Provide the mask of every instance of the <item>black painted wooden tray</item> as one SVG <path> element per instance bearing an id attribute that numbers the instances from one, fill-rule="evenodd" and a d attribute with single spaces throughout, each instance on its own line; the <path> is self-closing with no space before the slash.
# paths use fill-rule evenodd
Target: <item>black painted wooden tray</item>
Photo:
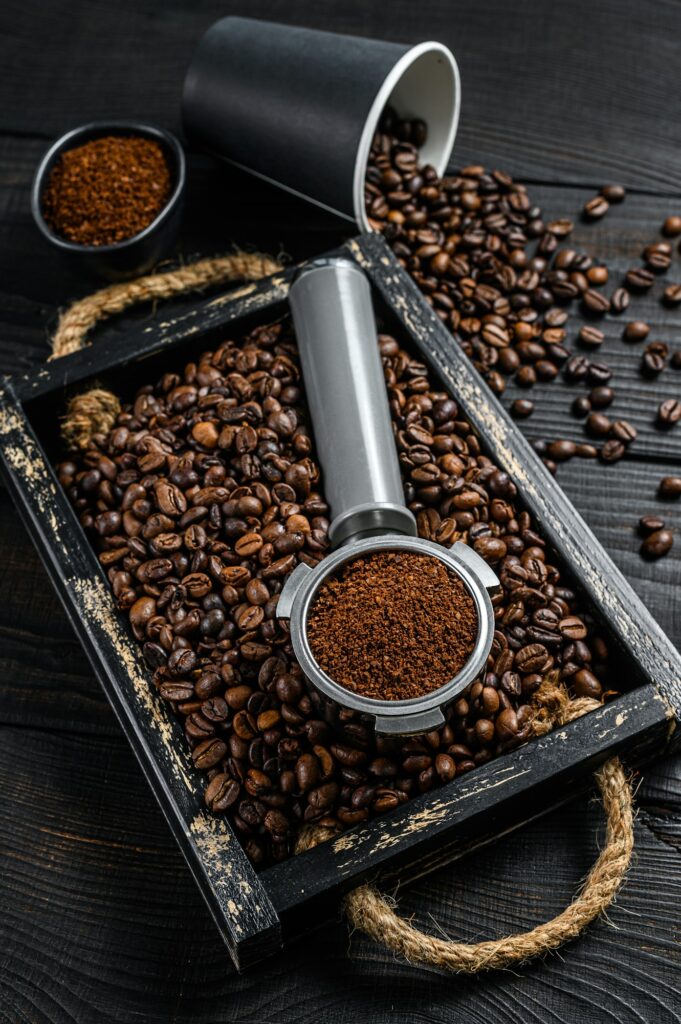
<path id="1" fill-rule="evenodd" d="M 140 383 L 153 377 L 156 363 L 184 355 L 283 315 L 293 270 L 200 304 L 191 312 L 53 362 L 36 373 L 5 381 L 0 394 L 0 467 L 69 616 L 211 910 L 236 966 L 241 969 L 275 952 L 285 942 L 336 915 L 341 894 L 365 879 L 413 878 L 541 814 L 586 786 L 593 767 L 615 752 L 625 752 L 630 763 L 639 763 L 670 748 L 681 712 L 681 658 L 556 483 L 378 236 L 368 235 L 348 243 L 340 252 L 359 262 L 370 278 L 377 310 L 397 337 L 418 352 L 444 388 L 453 394 L 480 435 L 486 452 L 514 478 L 525 505 L 533 512 L 545 536 L 580 582 L 584 597 L 618 649 L 623 695 L 582 719 L 500 757 L 445 786 L 411 800 L 393 812 L 360 825 L 311 851 L 256 874 L 227 821 L 210 814 L 203 805 L 200 779 L 191 762 L 179 723 L 151 686 L 147 669 L 125 619 L 118 614 L 103 571 L 52 469 L 58 450 L 58 417 L 63 414 L 65 391 L 84 389 L 93 378 L 112 387 L 130 382 L 132 365 Z"/>

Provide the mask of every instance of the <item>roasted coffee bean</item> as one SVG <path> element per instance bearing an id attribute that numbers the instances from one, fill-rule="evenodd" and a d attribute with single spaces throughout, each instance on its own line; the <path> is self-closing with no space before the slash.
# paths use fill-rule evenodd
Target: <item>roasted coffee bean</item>
<path id="1" fill-rule="evenodd" d="M 647 377 L 657 377 L 665 368 L 667 359 L 663 351 L 653 348 L 649 345 L 642 358 L 640 368 L 643 375 Z"/>
<path id="2" fill-rule="evenodd" d="M 600 189 L 600 194 L 606 198 L 610 204 L 623 202 L 626 195 L 626 190 L 623 186 L 616 184 L 611 184 L 605 185 Z"/>
<path id="3" fill-rule="evenodd" d="M 238 798 L 240 793 L 240 784 L 224 772 L 212 777 L 205 791 L 204 798 L 207 806 L 214 813 L 222 813 L 232 806 Z"/>
<path id="4" fill-rule="evenodd" d="M 681 497 L 681 477 L 677 476 L 667 476 L 662 478 L 658 486 L 658 493 L 660 497 L 667 499 L 676 499 Z"/>
<path id="5" fill-rule="evenodd" d="M 613 293 L 610 300 L 611 312 L 614 314 L 618 315 L 625 311 L 629 307 L 630 301 L 630 293 L 625 287 L 618 287 Z"/>
<path id="6" fill-rule="evenodd" d="M 601 265 L 597 265 L 589 268 L 586 272 L 586 278 L 589 283 L 597 286 L 601 286 L 607 283 L 609 276 L 607 267 Z"/>
<path id="7" fill-rule="evenodd" d="M 582 303 L 584 308 L 587 313 L 597 316 L 601 316 L 610 311 L 611 305 L 610 300 L 602 293 L 590 288 L 585 291 L 582 296 Z"/>
<path id="8" fill-rule="evenodd" d="M 601 194 L 593 197 L 586 202 L 583 207 L 583 214 L 586 219 L 592 220 L 599 219 L 605 215 L 609 209 L 609 203 L 605 196 Z"/>
<path id="9" fill-rule="evenodd" d="M 192 751 L 192 756 L 195 766 L 203 770 L 207 770 L 215 765 L 224 758 L 227 753 L 227 748 L 224 742 L 216 737 L 202 742 Z"/>
<path id="10" fill-rule="evenodd" d="M 650 326 L 643 321 L 632 321 L 625 326 L 623 333 L 624 340 L 632 342 L 636 342 L 644 340 L 649 334 L 650 330 Z"/>
<path id="11" fill-rule="evenodd" d="M 564 373 L 567 378 L 572 381 L 577 381 L 585 379 L 588 373 L 590 364 L 588 359 L 584 356 L 577 355 L 570 358 L 564 368 Z"/>
<path id="12" fill-rule="evenodd" d="M 592 326 L 585 325 L 580 328 L 578 339 L 582 345 L 591 348 L 595 348 L 601 345 L 605 337 L 602 331 Z"/>
<path id="13" fill-rule="evenodd" d="M 663 299 L 666 304 L 670 306 L 678 306 L 681 302 L 681 284 L 670 284 L 664 290 Z"/>
<path id="14" fill-rule="evenodd" d="M 681 216 L 675 215 L 671 215 L 665 219 L 661 229 L 663 234 L 667 237 L 675 237 L 681 234 Z"/>
<path id="15" fill-rule="evenodd" d="M 666 243 L 654 243 L 645 247 L 642 254 L 644 261 L 649 269 L 656 273 L 663 273 L 669 268 L 671 261 L 671 247 Z"/>
<path id="16" fill-rule="evenodd" d="M 591 402 L 588 396 L 579 396 L 573 400 L 571 408 L 573 414 L 578 418 L 583 418 L 588 415 L 591 410 Z"/>
<path id="17" fill-rule="evenodd" d="M 654 276 L 652 272 L 644 268 L 634 268 L 627 271 L 625 278 L 625 285 L 629 291 L 642 292 L 649 290 L 652 286 L 654 282 Z"/>
<path id="18" fill-rule="evenodd" d="M 610 436 L 626 444 L 629 444 L 634 441 L 637 435 L 637 431 L 632 424 L 625 420 L 619 420 L 613 422 L 610 429 Z"/>
<path id="19" fill-rule="evenodd" d="M 669 428 L 675 425 L 681 418 L 681 401 L 674 399 L 666 399 L 660 403 L 657 412 L 657 425 L 663 428 Z"/>
<path id="20" fill-rule="evenodd" d="M 597 386 L 589 392 L 588 400 L 593 408 L 598 410 L 606 408 L 611 404 L 615 397 L 615 393 L 613 389 L 607 386 Z"/>
<path id="21" fill-rule="evenodd" d="M 576 453 L 576 447 L 575 443 L 569 440 L 555 440 L 548 444 L 546 451 L 549 458 L 555 462 L 561 462 L 571 459 Z"/>
<path id="22" fill-rule="evenodd" d="M 511 406 L 511 412 L 514 418 L 521 419 L 527 418 L 532 415 L 534 408 L 534 404 L 532 401 L 525 399 L 515 399 Z"/>
<path id="23" fill-rule="evenodd" d="M 670 550 L 673 544 L 673 535 L 670 529 L 662 528 L 651 533 L 644 539 L 641 545 L 641 554 L 648 559 L 657 559 L 666 555 Z"/>
<path id="24" fill-rule="evenodd" d="M 600 459 L 605 463 L 613 463 L 620 460 L 625 455 L 626 447 L 622 441 L 615 439 L 608 439 L 603 445 L 599 453 Z"/>
<path id="25" fill-rule="evenodd" d="M 638 527 L 639 533 L 644 537 L 664 528 L 665 528 L 665 521 L 657 515 L 645 515 L 639 518 Z"/>
<path id="26" fill-rule="evenodd" d="M 587 418 L 585 426 L 589 433 L 596 437 L 604 436 L 608 434 L 611 428 L 611 422 L 609 418 L 603 414 L 598 412 L 591 412 Z"/>
<path id="27" fill-rule="evenodd" d="M 612 378 L 612 372 L 610 368 L 606 363 L 600 362 L 591 362 L 588 368 L 587 375 L 590 383 L 597 385 L 601 385 L 606 384 Z"/>
<path id="28" fill-rule="evenodd" d="M 596 676 L 588 669 L 584 668 L 579 670 L 572 678 L 572 683 L 576 697 L 588 697 L 593 699 L 600 700 L 602 695 L 602 688 L 600 683 Z"/>

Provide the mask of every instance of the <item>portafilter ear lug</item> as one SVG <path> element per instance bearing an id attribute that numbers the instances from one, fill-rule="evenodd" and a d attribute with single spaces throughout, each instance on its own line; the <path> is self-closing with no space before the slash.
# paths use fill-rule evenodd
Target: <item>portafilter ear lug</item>
<path id="1" fill-rule="evenodd" d="M 476 553 L 474 549 L 458 540 L 450 549 L 475 575 L 486 590 L 491 591 L 501 587 L 501 582 L 494 571 L 483 558 Z"/>
<path id="2" fill-rule="evenodd" d="M 301 562 L 298 565 L 287 579 L 285 584 L 279 596 L 276 611 L 276 617 L 281 618 L 290 619 L 293 606 L 298 593 L 301 588 L 310 575 L 314 570 L 305 563 Z"/>
<path id="3" fill-rule="evenodd" d="M 445 718 L 441 709 L 438 707 L 416 713 L 412 715 L 406 714 L 396 717 L 377 715 L 375 719 L 375 731 L 381 735 L 416 735 L 436 729 L 445 724 Z"/>

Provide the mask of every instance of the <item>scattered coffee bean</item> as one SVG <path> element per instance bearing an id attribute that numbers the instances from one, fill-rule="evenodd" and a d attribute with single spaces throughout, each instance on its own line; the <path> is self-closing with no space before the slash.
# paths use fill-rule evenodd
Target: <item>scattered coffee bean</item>
<path id="1" fill-rule="evenodd" d="M 613 463 L 620 460 L 625 455 L 626 447 L 622 441 L 615 439 L 608 439 L 603 445 L 599 454 L 601 460 L 606 463 Z"/>
<path id="2" fill-rule="evenodd" d="M 590 383 L 600 386 L 607 384 L 612 377 L 612 371 L 606 363 L 600 362 L 591 362 L 587 371 L 587 376 Z"/>
<path id="3" fill-rule="evenodd" d="M 662 343 L 657 343 L 653 342 L 648 345 L 642 357 L 640 367 L 642 375 L 649 377 L 657 377 L 665 368 L 667 360 L 667 347 Z"/>
<path id="4" fill-rule="evenodd" d="M 681 497 L 681 476 L 667 476 L 662 478 L 658 486 L 658 494 L 661 498 L 668 499 L 676 499 Z"/>
<path id="5" fill-rule="evenodd" d="M 664 289 L 663 300 L 668 306 L 678 306 L 681 302 L 681 284 L 670 284 Z"/>
<path id="6" fill-rule="evenodd" d="M 670 365 L 675 370 L 681 369 L 681 350 L 676 350 L 671 354 Z"/>
<path id="7" fill-rule="evenodd" d="M 631 342 L 638 342 L 644 340 L 649 334 L 650 330 L 650 326 L 646 323 L 642 321 L 632 321 L 626 325 L 623 334 L 624 340 Z"/>
<path id="8" fill-rule="evenodd" d="M 592 197 L 583 205 L 583 215 L 588 219 L 592 220 L 599 219 L 605 215 L 609 209 L 609 203 L 603 194 Z"/>
<path id="9" fill-rule="evenodd" d="M 665 526 L 665 521 L 658 516 L 652 514 L 640 516 L 638 525 L 639 533 L 643 536 L 647 536 L 656 531 L 663 529 Z"/>
<path id="10" fill-rule="evenodd" d="M 606 198 L 610 204 L 623 202 L 627 192 L 623 186 L 615 184 L 608 185 L 604 185 L 600 190 L 600 194 Z"/>
<path id="11" fill-rule="evenodd" d="M 589 283 L 600 287 L 608 282 L 609 275 L 607 267 L 603 265 L 596 265 L 589 268 L 586 272 L 586 278 Z"/>
<path id="12" fill-rule="evenodd" d="M 585 379 L 589 371 L 590 362 L 586 356 L 577 355 L 570 358 L 564 366 L 564 374 L 568 380 L 577 381 Z"/>
<path id="13" fill-rule="evenodd" d="M 532 415 L 534 408 L 534 403 L 527 399 L 515 399 L 511 406 L 511 412 L 515 419 L 525 419 Z"/>
<path id="14" fill-rule="evenodd" d="M 557 462 L 561 462 L 566 461 L 573 457 L 576 453 L 576 447 L 575 443 L 569 440 L 554 440 L 548 444 L 546 452 L 550 460 Z"/>
<path id="15" fill-rule="evenodd" d="M 655 273 L 663 273 L 669 268 L 671 261 L 671 248 L 668 243 L 662 242 L 658 242 L 646 246 L 642 253 L 642 257 L 648 268 Z"/>
<path id="16" fill-rule="evenodd" d="M 588 400 L 593 408 L 598 410 L 606 408 L 611 404 L 615 396 L 614 390 L 608 386 L 597 386 L 589 392 Z"/>
<path id="17" fill-rule="evenodd" d="M 671 550 L 673 543 L 673 535 L 670 529 L 663 528 L 655 531 L 645 538 L 642 543 L 640 549 L 643 556 L 649 559 L 657 559 L 663 557 Z"/>
<path id="18" fill-rule="evenodd" d="M 612 423 L 610 430 L 610 436 L 628 445 L 634 441 L 637 436 L 637 432 L 634 426 L 626 420 L 619 420 Z"/>
<path id="19" fill-rule="evenodd" d="M 587 431 L 595 437 L 606 436 L 609 432 L 611 428 L 611 420 L 605 415 L 598 412 L 591 412 L 587 418 L 585 426 Z"/>
<path id="20" fill-rule="evenodd" d="M 577 418 L 583 418 L 590 413 L 592 404 L 589 397 L 581 395 L 575 398 L 571 406 L 572 412 Z"/>
<path id="21" fill-rule="evenodd" d="M 681 216 L 675 215 L 667 217 L 662 226 L 662 233 L 668 237 L 675 237 L 681 234 Z"/>
<path id="22" fill-rule="evenodd" d="M 630 303 L 630 293 L 625 287 L 618 287 L 613 293 L 610 300 L 612 313 L 618 315 L 625 311 L 628 307 Z"/>
<path id="23" fill-rule="evenodd" d="M 643 292 L 649 290 L 652 286 L 654 282 L 654 276 L 652 272 L 644 268 L 634 268 L 627 271 L 625 278 L 625 284 L 629 291 Z"/>
<path id="24" fill-rule="evenodd" d="M 610 301 L 604 294 L 593 289 L 587 289 L 582 296 L 582 301 L 585 311 L 590 314 L 596 316 L 602 316 L 610 311 Z"/>
<path id="25" fill-rule="evenodd" d="M 674 399 L 666 399 L 660 403 L 657 412 L 657 425 L 663 428 L 669 428 L 678 423 L 681 418 L 681 401 Z"/>
<path id="26" fill-rule="evenodd" d="M 591 348 L 595 348 L 601 345 L 605 336 L 603 332 L 596 327 L 585 325 L 580 328 L 578 335 L 578 339 L 582 345 Z"/>

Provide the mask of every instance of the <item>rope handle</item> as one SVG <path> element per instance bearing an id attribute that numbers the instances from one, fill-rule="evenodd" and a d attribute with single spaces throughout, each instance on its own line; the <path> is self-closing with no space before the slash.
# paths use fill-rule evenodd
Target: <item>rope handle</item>
<path id="1" fill-rule="evenodd" d="M 361 885 L 344 898 L 344 912 L 352 928 L 359 930 L 413 964 L 432 966 L 449 972 L 472 974 L 519 964 L 556 949 L 579 935 L 583 929 L 611 905 L 630 865 L 634 845 L 632 789 L 618 757 L 609 760 L 594 773 L 606 815 L 606 837 L 604 846 L 575 899 L 556 917 L 528 931 L 492 940 L 470 943 L 442 939 L 422 931 L 396 913 L 394 903 L 369 884 Z M 600 706 L 599 702 L 590 698 L 570 699 L 565 689 L 546 680 L 535 694 L 536 716 L 531 726 L 535 736 L 544 735 L 557 725 L 563 725 Z M 301 831 L 295 853 L 300 853 L 334 837 L 337 832 L 321 826 L 309 825 Z"/>
<path id="2" fill-rule="evenodd" d="M 554 950 L 574 938 L 613 902 L 630 865 L 634 843 L 632 790 L 619 758 L 610 759 L 594 773 L 606 816 L 606 842 L 576 898 L 561 914 L 531 930 L 497 939 L 469 944 L 441 939 L 423 932 L 397 914 L 390 900 L 366 883 L 346 895 L 343 908 L 350 924 L 412 963 L 433 966 L 447 971 L 472 974 L 515 965 Z M 281 270 L 281 264 L 264 254 L 237 252 L 225 257 L 204 259 L 169 272 L 154 274 L 103 289 L 73 304 L 60 318 L 52 343 L 52 359 L 77 351 L 87 343 L 87 334 L 98 322 L 139 303 L 174 296 L 215 284 L 238 280 L 256 280 Z M 110 430 L 121 410 L 117 396 L 103 389 L 92 389 L 70 400 L 62 425 L 62 435 L 68 446 L 85 448 L 94 434 Z M 571 699 L 564 687 L 557 685 L 556 679 L 547 677 L 534 696 L 535 715 L 530 728 L 535 737 L 544 735 L 601 705 L 589 698 Z M 300 853 L 336 836 L 336 831 L 317 825 L 307 825 L 300 832 L 295 852 Z"/>
<path id="3" fill-rule="evenodd" d="M 173 297 L 213 285 L 240 280 L 257 280 L 282 270 L 281 262 L 263 254 L 237 251 L 227 256 L 203 259 L 170 271 L 152 274 L 106 287 L 74 303 L 61 315 L 53 338 L 50 359 L 57 359 L 77 351 L 88 343 L 87 336 L 96 324 L 135 305 L 151 301 Z M 109 432 L 121 410 L 117 396 L 106 389 L 95 388 L 70 398 L 61 429 L 62 436 L 68 448 L 86 448 L 93 434 Z"/>

